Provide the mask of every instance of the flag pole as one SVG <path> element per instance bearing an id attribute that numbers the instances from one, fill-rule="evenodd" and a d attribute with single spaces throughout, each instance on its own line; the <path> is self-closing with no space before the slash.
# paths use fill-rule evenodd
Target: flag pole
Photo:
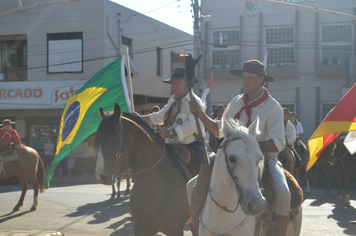
<path id="1" fill-rule="evenodd" d="M 267 47 L 266 52 L 267 57 L 266 62 L 265 68 L 266 66 L 265 70 L 267 71 L 265 71 L 266 75 L 268 75 L 269 65 L 269 47 Z M 265 82 L 265 86 L 268 90 L 268 82 Z"/>
<path id="2" fill-rule="evenodd" d="M 129 86 L 129 91 L 130 95 L 131 105 L 132 112 L 135 111 L 134 106 L 133 92 L 132 85 L 131 75 L 130 64 L 129 59 L 128 48 L 126 45 L 125 49 L 125 53 L 126 59 L 127 70 Z"/>

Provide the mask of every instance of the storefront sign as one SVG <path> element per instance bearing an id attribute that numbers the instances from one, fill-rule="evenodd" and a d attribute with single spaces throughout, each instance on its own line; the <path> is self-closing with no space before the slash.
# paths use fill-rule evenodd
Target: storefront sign
<path id="1" fill-rule="evenodd" d="M 317 0 L 272 0 L 275 1 L 284 2 L 293 3 L 308 2 L 316 2 Z M 320 1 L 321 1 L 323 0 L 318 0 Z"/>
<path id="2" fill-rule="evenodd" d="M 0 83 L 0 109 L 33 109 L 64 108 L 66 101 L 87 81 L 79 80 L 72 80 L 70 81 L 45 81 L 23 82 L 4 82 Z"/>

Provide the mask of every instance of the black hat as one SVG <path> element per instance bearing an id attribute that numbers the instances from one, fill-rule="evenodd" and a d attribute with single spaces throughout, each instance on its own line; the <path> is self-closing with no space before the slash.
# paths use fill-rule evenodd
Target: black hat
<path id="1" fill-rule="evenodd" d="M 290 115 L 293 113 L 291 112 L 290 112 L 288 108 L 284 108 L 283 106 L 283 110 L 284 114 Z"/>
<path id="2" fill-rule="evenodd" d="M 183 78 L 185 78 L 185 68 L 176 68 L 173 73 L 171 77 L 171 78 L 163 80 L 162 82 L 170 84 L 172 81 L 177 80 Z M 199 82 L 196 78 L 195 81 L 195 83 L 198 83 Z"/>
<path id="3" fill-rule="evenodd" d="M 243 65 L 242 69 L 236 69 L 230 70 L 230 73 L 237 76 L 241 76 L 242 74 L 242 72 L 248 72 L 253 73 L 264 76 L 266 82 L 274 82 L 275 80 L 275 78 L 271 76 L 267 75 L 264 73 L 265 66 L 258 60 L 253 59 L 243 63 Z"/>
<path id="4" fill-rule="evenodd" d="M 4 119 L 2 122 L 4 123 L 0 124 L 0 126 L 4 126 L 10 124 L 15 124 L 15 122 L 12 122 L 11 119 Z"/>

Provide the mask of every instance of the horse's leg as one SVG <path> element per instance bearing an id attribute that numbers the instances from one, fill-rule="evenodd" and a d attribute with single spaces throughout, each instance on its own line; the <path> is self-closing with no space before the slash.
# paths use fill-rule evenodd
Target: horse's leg
<path id="1" fill-rule="evenodd" d="M 345 203 L 346 205 L 350 205 L 350 183 L 351 175 L 348 174 L 346 170 L 345 171 L 345 192 L 346 190 L 345 195 Z"/>
<path id="2" fill-rule="evenodd" d="M 116 183 L 117 187 L 117 197 L 119 200 L 120 196 L 120 183 L 121 179 L 119 176 Z"/>
<path id="3" fill-rule="evenodd" d="M 24 204 L 24 201 L 25 197 L 28 187 L 28 183 L 26 177 L 26 173 L 22 171 L 18 173 L 17 172 L 17 177 L 20 184 L 22 188 L 22 192 L 19 200 L 17 204 L 13 209 L 14 212 L 19 210 Z"/>
<path id="4" fill-rule="evenodd" d="M 114 199 L 116 195 L 115 184 L 116 183 L 112 183 L 112 190 L 111 199 Z"/>
<path id="5" fill-rule="evenodd" d="M 124 194 L 124 196 L 125 196 L 129 195 L 130 191 L 130 185 L 131 187 L 130 182 L 130 178 L 128 174 L 126 174 L 126 181 L 127 185 L 126 190 Z"/>
<path id="6" fill-rule="evenodd" d="M 134 235 L 137 236 L 153 236 L 159 231 L 153 231 L 155 232 L 151 231 L 151 232 L 147 230 L 145 230 L 142 228 L 136 223 L 135 222 L 134 229 Z"/>
<path id="7" fill-rule="evenodd" d="M 39 188 L 39 184 L 37 178 L 36 173 L 32 173 L 28 175 L 33 187 L 34 193 L 34 201 L 32 206 L 30 210 L 31 211 L 35 211 L 38 205 L 38 198 Z"/>
<path id="8" fill-rule="evenodd" d="M 337 181 L 338 191 L 338 200 L 341 201 L 342 201 L 343 198 L 342 193 L 342 188 L 341 173 L 340 168 L 337 168 L 335 171 L 335 176 Z"/>

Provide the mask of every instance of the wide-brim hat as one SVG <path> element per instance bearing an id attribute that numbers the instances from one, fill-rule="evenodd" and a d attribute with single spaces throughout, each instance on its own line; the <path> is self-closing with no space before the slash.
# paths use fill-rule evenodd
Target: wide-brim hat
<path id="1" fill-rule="evenodd" d="M 298 118 L 299 117 L 296 112 L 291 112 L 290 116 L 294 116 Z"/>
<path id="2" fill-rule="evenodd" d="M 11 119 L 5 119 L 2 121 L 2 125 L 1 123 L 0 126 L 2 126 L 10 124 L 15 124 L 15 122 L 12 122 Z"/>
<path id="3" fill-rule="evenodd" d="M 288 108 L 283 108 L 284 115 L 285 114 L 290 115 L 293 113 L 291 112 L 290 112 Z"/>
<path id="4" fill-rule="evenodd" d="M 237 76 L 241 76 L 242 74 L 242 72 L 248 72 L 264 76 L 265 80 L 265 82 L 274 82 L 275 80 L 275 78 L 266 74 L 264 70 L 265 70 L 265 65 L 264 67 L 263 63 L 258 60 L 253 59 L 243 63 L 243 65 L 242 69 L 236 69 L 230 70 L 230 73 Z"/>
<path id="5" fill-rule="evenodd" d="M 173 73 L 171 77 L 171 78 L 163 80 L 162 82 L 170 84 L 172 81 L 177 80 L 183 78 L 185 78 L 185 68 L 176 68 Z M 195 84 L 197 84 L 199 82 L 195 77 Z"/>

